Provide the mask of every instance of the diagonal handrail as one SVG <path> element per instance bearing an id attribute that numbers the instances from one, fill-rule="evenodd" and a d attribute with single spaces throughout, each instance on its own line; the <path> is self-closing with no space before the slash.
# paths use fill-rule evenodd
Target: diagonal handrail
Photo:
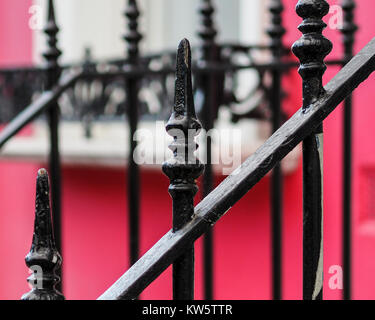
<path id="1" fill-rule="evenodd" d="M 24 127 L 45 111 L 57 101 L 61 95 L 77 81 L 82 75 L 82 71 L 71 73 L 61 78 L 60 82 L 53 90 L 44 92 L 42 95 L 27 107 L 18 115 L 11 121 L 10 121 L 0 133 L 0 149 L 4 146 L 6 142 L 14 136 Z"/>
<path id="2" fill-rule="evenodd" d="M 102 300 L 134 299 L 171 264 L 180 255 L 184 248 L 190 245 L 208 230 L 242 197 L 281 160 L 320 124 L 346 97 L 375 71 L 375 37 L 325 86 L 326 93 L 319 99 L 304 113 L 301 108 L 251 156 L 212 192 L 196 206 L 193 220 L 177 232 L 169 231 L 102 295 L 97 299 Z"/>

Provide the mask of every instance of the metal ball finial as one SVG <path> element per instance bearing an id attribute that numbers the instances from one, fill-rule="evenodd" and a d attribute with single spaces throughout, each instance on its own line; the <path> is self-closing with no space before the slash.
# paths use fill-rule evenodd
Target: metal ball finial
<path id="1" fill-rule="evenodd" d="M 198 30 L 198 34 L 202 40 L 203 47 L 207 49 L 208 48 L 214 45 L 216 36 L 218 32 L 217 32 L 214 21 L 213 16 L 215 12 L 215 8 L 211 0 L 202 0 L 199 9 L 202 19 L 202 24 L 199 31 Z"/>
<path id="2" fill-rule="evenodd" d="M 128 4 L 124 14 L 127 19 L 128 23 L 128 29 L 127 33 L 123 37 L 127 44 L 127 50 L 128 58 L 132 64 L 138 59 L 139 53 L 139 43 L 143 38 L 142 34 L 138 30 L 138 20 L 140 16 L 140 13 L 137 2 L 136 0 L 128 0 Z"/>
<path id="3" fill-rule="evenodd" d="M 303 21 L 298 28 L 302 33 L 302 37 L 293 44 L 292 51 L 299 59 L 301 64 L 299 70 L 299 72 L 303 80 L 304 99 L 303 106 L 305 110 L 313 103 L 315 102 L 324 91 L 322 83 L 322 77 L 326 69 L 324 61 L 325 57 L 331 52 L 333 43 L 323 36 L 322 32 L 327 26 L 322 19 L 329 11 L 329 4 L 324 0 L 299 0 L 296 7 L 296 11 Z"/>
<path id="4" fill-rule="evenodd" d="M 344 17 L 343 26 L 341 31 L 344 36 L 343 42 L 344 44 L 345 59 L 350 60 L 353 55 L 353 48 L 355 36 L 356 31 L 358 30 L 358 26 L 356 24 L 354 20 L 354 13 L 356 6 L 355 0 L 343 0 L 341 5 L 344 12 Z"/>
<path id="5" fill-rule="evenodd" d="M 282 51 L 283 47 L 282 38 L 286 31 L 282 24 L 282 13 L 285 9 L 281 0 L 271 0 L 269 7 L 269 10 L 271 14 L 271 26 L 266 30 L 271 39 L 270 46 L 274 57 L 279 57 L 282 55 Z"/>

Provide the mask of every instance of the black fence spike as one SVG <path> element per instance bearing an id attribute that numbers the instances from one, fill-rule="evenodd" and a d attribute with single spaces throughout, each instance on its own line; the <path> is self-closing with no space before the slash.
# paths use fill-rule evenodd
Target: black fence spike
<path id="1" fill-rule="evenodd" d="M 55 11 L 54 4 L 53 0 L 48 0 L 48 20 L 51 21 L 55 21 Z"/>
<path id="2" fill-rule="evenodd" d="M 198 190 L 195 181 L 203 172 L 204 167 L 195 156 L 197 145 L 193 138 L 200 133 L 201 125 L 195 114 L 192 85 L 191 80 L 191 52 L 190 45 L 187 39 L 181 41 L 178 49 L 177 58 L 175 89 L 175 101 L 172 114 L 166 126 L 166 129 L 169 135 L 173 136 L 174 140 L 169 147 L 173 152 L 173 158 L 163 164 L 163 171 L 168 176 L 171 181 L 169 190 L 174 201 L 177 201 L 185 195 L 189 204 L 189 208 L 183 207 L 178 208 L 174 215 L 174 230 L 178 230 L 186 223 L 190 220 L 194 212 L 193 198 Z M 184 213 L 179 214 L 178 211 L 184 211 Z M 188 216 L 183 215 L 188 211 Z"/>
<path id="3" fill-rule="evenodd" d="M 173 231 L 176 232 L 182 228 L 193 219 L 194 211 L 194 197 L 199 189 L 196 184 L 196 180 L 203 173 L 204 165 L 195 157 L 194 153 L 198 147 L 195 141 L 195 137 L 199 132 L 202 127 L 196 117 L 193 96 L 191 73 L 191 49 L 188 39 L 183 39 L 180 43 L 177 54 L 176 76 L 175 87 L 175 101 L 171 117 L 166 127 L 168 134 L 172 136 L 175 140 L 171 143 L 170 148 L 173 152 L 173 158 L 163 164 L 162 168 L 164 172 L 170 180 L 169 192 L 173 200 Z M 194 299 L 194 246 L 192 243 L 177 260 L 173 263 L 173 296 L 175 300 L 190 300 Z"/>
<path id="4" fill-rule="evenodd" d="M 166 126 L 167 133 L 175 138 L 170 147 L 174 154 L 174 158 L 163 164 L 163 172 L 170 178 L 171 182 L 170 190 L 174 195 L 175 186 L 184 183 L 191 193 L 191 208 L 193 211 L 193 197 L 197 191 L 195 180 L 203 173 L 203 166 L 195 156 L 194 153 L 197 147 L 194 138 L 198 134 L 202 127 L 196 116 L 193 95 L 191 73 L 191 49 L 188 39 L 183 39 L 180 43 L 177 54 L 176 76 L 175 87 L 175 101 L 171 116 Z M 184 223 L 177 223 L 174 228 L 179 229 Z M 175 218 L 179 221 L 179 216 Z"/>
<path id="5" fill-rule="evenodd" d="M 48 0 L 48 18 L 46 26 L 44 32 L 47 36 L 47 40 L 48 46 L 46 50 L 43 54 L 47 62 L 47 69 L 49 73 L 47 84 L 47 88 L 50 89 L 57 81 L 60 75 L 59 69 L 58 60 L 62 53 L 57 46 L 57 34 L 59 33 L 59 29 L 56 22 L 54 4 L 53 0 Z"/>
<path id="6" fill-rule="evenodd" d="M 175 99 L 175 103 L 174 105 L 173 112 L 177 114 L 185 113 L 189 116 L 184 119 L 188 120 L 196 118 L 194 103 L 192 86 L 191 65 L 191 50 L 190 45 L 187 39 L 183 39 L 180 43 L 178 49 L 176 67 Z"/>
<path id="7" fill-rule="evenodd" d="M 26 265 L 33 273 L 27 280 L 32 287 L 31 291 L 22 296 L 22 300 L 64 300 L 64 296 L 56 290 L 55 286 L 60 280 L 56 273 L 61 265 L 62 259 L 56 247 L 55 241 L 52 228 L 52 222 L 50 204 L 49 179 L 47 171 L 41 168 L 38 172 L 36 187 L 35 218 L 33 239 L 31 249 L 25 259 Z"/>

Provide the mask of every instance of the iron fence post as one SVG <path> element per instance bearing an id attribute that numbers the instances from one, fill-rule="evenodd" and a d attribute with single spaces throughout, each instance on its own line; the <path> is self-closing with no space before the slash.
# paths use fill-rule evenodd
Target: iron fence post
<path id="1" fill-rule="evenodd" d="M 271 39 L 270 44 L 272 55 L 272 62 L 277 66 L 271 70 L 272 84 L 270 97 L 270 101 L 272 112 L 272 128 L 274 133 L 281 126 L 281 102 L 282 98 L 281 89 L 282 72 L 279 66 L 282 62 L 283 48 L 282 38 L 286 31 L 282 22 L 282 15 L 284 8 L 281 0 L 272 0 L 269 7 L 271 15 L 271 24 L 267 31 Z M 278 300 L 282 298 L 282 214 L 282 175 L 280 162 L 278 163 L 272 171 L 271 182 L 271 215 L 272 257 L 272 279 L 273 299 Z"/>
<path id="2" fill-rule="evenodd" d="M 343 257 L 343 297 L 346 301 L 351 299 L 351 259 L 352 253 L 351 238 L 352 186 L 352 95 L 347 97 L 344 103 L 343 139 L 343 188 L 342 192 L 343 214 L 343 247 L 342 251 Z M 342 0 L 342 7 L 344 14 L 344 20 L 342 29 L 344 49 L 344 64 L 350 61 L 353 56 L 353 50 L 355 38 L 355 33 L 358 29 L 354 21 L 354 14 L 356 5 L 354 0 Z"/>
<path id="3" fill-rule="evenodd" d="M 61 223 L 62 219 L 61 212 L 61 167 L 59 147 L 59 135 L 58 128 L 59 126 L 60 110 L 57 102 L 49 108 L 47 113 L 49 124 L 50 137 L 49 138 L 50 142 L 49 165 L 51 180 L 52 209 L 54 213 L 55 221 L 53 226 L 57 250 L 62 253 L 62 240 Z M 59 31 L 56 21 L 54 4 L 53 0 L 48 0 L 48 19 L 44 32 L 47 36 L 47 40 L 48 46 L 43 55 L 47 63 L 47 74 L 46 89 L 51 90 L 57 84 L 61 74 L 61 69 L 59 65 L 58 60 L 62 53 L 57 46 L 57 35 Z M 58 285 L 59 289 L 62 290 L 62 281 Z"/>
<path id="4" fill-rule="evenodd" d="M 177 58 L 175 92 L 175 101 L 172 114 L 166 126 L 167 131 L 174 139 L 170 146 L 173 153 L 173 158 L 163 164 L 163 172 L 169 177 L 170 181 L 169 192 L 173 200 L 173 232 L 177 232 L 190 222 L 194 214 L 194 197 L 198 190 L 195 180 L 202 174 L 204 167 L 195 156 L 194 153 L 197 147 L 194 137 L 200 132 L 201 125 L 196 116 L 193 96 L 191 74 L 191 50 L 188 40 L 185 39 L 181 41 L 178 49 Z M 194 299 L 194 243 L 192 242 L 183 253 L 173 264 L 173 296 L 175 300 L 190 300 Z"/>
<path id="5" fill-rule="evenodd" d="M 308 300 L 323 299 L 323 122 L 303 141 L 303 299 Z M 299 0 L 296 7 L 296 12 L 304 20 L 298 27 L 303 36 L 293 44 L 292 50 L 301 62 L 299 72 L 303 80 L 303 105 L 302 112 L 307 113 L 311 111 L 312 106 L 325 92 L 322 83 L 322 78 L 326 68 L 324 58 L 332 51 L 332 43 L 321 34 L 326 26 L 322 19 L 329 11 L 329 4 L 324 0 Z"/>
<path id="6" fill-rule="evenodd" d="M 198 33 L 202 42 L 202 63 L 208 64 L 217 60 L 218 48 L 215 42 L 215 38 L 217 34 L 213 17 L 215 10 L 211 0 L 202 0 L 199 8 L 202 24 Z M 204 100 L 202 110 L 202 120 L 203 128 L 208 132 L 214 127 L 214 115 L 217 104 L 216 98 L 217 94 L 216 89 L 215 76 L 211 74 L 203 74 L 200 79 L 204 95 Z M 204 281 L 204 296 L 206 300 L 212 300 L 214 296 L 214 246 L 213 236 L 214 229 L 212 228 L 204 235 L 203 244 L 203 253 L 204 273 L 203 277 Z M 212 164 L 212 138 L 208 133 L 206 143 L 206 165 L 203 179 L 202 198 L 206 197 L 212 190 L 214 185 L 214 176 Z"/>
<path id="7" fill-rule="evenodd" d="M 138 128 L 139 108 L 138 94 L 139 90 L 139 78 L 135 76 L 125 78 L 125 84 L 127 99 L 127 112 L 129 127 L 129 145 L 127 183 L 128 207 L 130 255 L 130 265 L 132 265 L 139 259 L 139 243 L 140 233 L 139 229 L 140 201 L 140 169 L 134 158 L 134 153 L 136 149 L 137 145 L 134 135 Z M 138 20 L 140 13 L 136 0 L 128 0 L 128 4 L 125 12 L 125 16 L 128 21 L 128 30 L 124 38 L 127 44 L 127 62 L 125 66 L 125 70 L 133 70 L 139 68 L 139 43 L 143 37 L 138 30 Z"/>

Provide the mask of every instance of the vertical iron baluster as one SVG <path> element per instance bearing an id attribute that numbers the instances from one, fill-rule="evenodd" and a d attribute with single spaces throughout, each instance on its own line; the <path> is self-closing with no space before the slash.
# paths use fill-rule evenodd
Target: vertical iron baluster
<path id="1" fill-rule="evenodd" d="M 195 180 L 202 174 L 204 167 L 195 156 L 194 153 L 197 148 L 194 137 L 199 133 L 201 126 L 196 116 L 192 89 L 191 70 L 191 51 L 189 41 L 185 39 L 180 42 L 177 54 L 176 78 L 175 89 L 175 101 L 173 111 L 166 127 L 168 134 L 172 136 L 175 140 L 171 143 L 170 148 L 173 152 L 173 158 L 163 164 L 163 171 L 169 178 L 171 183 L 169 187 L 169 192 L 173 200 L 173 231 L 176 232 L 185 226 L 192 218 L 194 214 L 194 197 L 198 190 Z M 175 300 L 194 300 L 194 243 L 173 263 L 173 296 Z"/>
<path id="2" fill-rule="evenodd" d="M 215 9 L 211 0 L 202 0 L 199 10 L 202 17 L 202 26 L 198 33 L 202 41 L 202 62 L 208 64 L 216 59 L 218 49 L 215 43 L 215 39 L 217 32 L 214 25 L 213 16 Z M 214 116 L 216 100 L 216 91 L 215 76 L 208 74 L 203 74 L 200 80 L 203 88 L 204 96 L 204 102 L 202 114 L 202 121 L 203 127 L 208 133 L 214 126 Z M 214 298 L 213 293 L 214 264 L 213 253 L 213 228 L 205 234 L 203 243 L 204 257 L 204 296 L 206 300 L 211 300 Z M 211 162 L 212 156 L 212 140 L 210 135 L 207 135 L 206 146 L 206 166 L 203 178 L 202 198 L 206 197 L 213 190 L 214 179 L 213 170 Z"/>
<path id="3" fill-rule="evenodd" d="M 323 124 L 321 124 L 303 141 L 303 299 L 308 300 L 323 299 L 323 294 L 323 181 Z M 324 0 L 299 0 L 296 7 L 296 12 L 304 20 L 298 27 L 303 34 L 301 38 L 295 42 L 292 49 L 294 53 L 300 60 L 299 72 L 303 80 L 303 113 L 309 112 L 312 104 L 325 92 L 322 83 L 322 77 L 326 69 L 324 58 L 332 51 L 332 43 L 321 34 L 326 26 L 322 19 L 329 11 L 329 4 Z"/>
<path id="4" fill-rule="evenodd" d="M 140 207 L 139 203 L 140 199 L 140 169 L 133 156 L 138 143 L 133 138 L 138 126 L 138 106 L 139 78 L 135 77 L 127 77 L 125 82 L 127 97 L 127 111 L 129 127 L 129 146 L 127 183 L 128 195 L 129 227 L 130 255 L 130 265 L 132 265 L 139 259 L 139 215 Z M 127 44 L 127 63 L 124 68 L 127 70 L 133 70 L 139 67 L 139 43 L 143 37 L 138 31 L 138 20 L 140 13 L 136 0 L 129 0 L 125 11 L 125 15 L 128 21 L 128 31 L 124 37 Z"/>
<path id="5" fill-rule="evenodd" d="M 279 67 L 282 62 L 281 60 L 283 51 L 282 37 L 286 33 L 282 23 L 282 14 L 284 7 L 281 0 L 272 0 L 269 7 L 271 15 L 271 25 L 267 30 L 271 39 L 272 61 L 276 67 L 271 71 L 272 81 L 270 104 L 272 111 L 272 121 L 273 133 L 281 126 L 281 84 L 282 74 Z M 273 299 L 278 300 L 282 298 L 282 258 L 281 254 L 282 248 L 282 175 L 280 163 L 272 170 L 271 183 L 271 196 L 272 252 L 272 277 Z"/>
<path id="6" fill-rule="evenodd" d="M 57 250 L 62 253 L 61 216 L 61 167 L 59 149 L 59 137 L 58 133 L 59 117 L 60 112 L 58 103 L 56 103 L 48 109 L 48 114 L 50 137 L 49 170 L 50 171 L 51 179 L 52 209 L 55 217 L 53 226 Z M 56 23 L 54 5 L 53 0 L 48 0 L 48 17 L 47 24 L 44 31 L 47 36 L 48 47 L 46 51 L 43 55 L 47 63 L 47 74 L 46 89 L 51 90 L 57 83 L 61 73 L 61 69 L 58 62 L 61 52 L 57 46 L 57 36 L 59 29 Z M 61 281 L 57 287 L 61 290 L 62 283 Z"/>
<path id="7" fill-rule="evenodd" d="M 349 96 L 344 103 L 343 143 L 343 218 L 343 297 L 346 301 L 351 299 L 351 208 L 352 186 L 352 102 L 352 96 Z M 354 0 L 343 0 L 342 5 L 344 16 L 343 26 L 341 30 L 343 35 L 344 53 L 344 64 L 350 61 L 353 55 L 354 38 L 357 27 L 354 21 L 354 12 L 356 5 Z"/>
<path id="8" fill-rule="evenodd" d="M 52 228 L 52 223 L 50 205 L 48 172 L 44 169 L 40 169 L 38 173 L 36 187 L 35 218 L 33 239 L 31 249 L 25 259 L 26 264 L 33 273 L 27 280 L 32 287 L 31 291 L 22 296 L 21 300 L 64 300 L 64 297 L 55 287 L 60 280 L 56 272 L 61 265 L 62 259 L 56 247 L 55 241 Z"/>

